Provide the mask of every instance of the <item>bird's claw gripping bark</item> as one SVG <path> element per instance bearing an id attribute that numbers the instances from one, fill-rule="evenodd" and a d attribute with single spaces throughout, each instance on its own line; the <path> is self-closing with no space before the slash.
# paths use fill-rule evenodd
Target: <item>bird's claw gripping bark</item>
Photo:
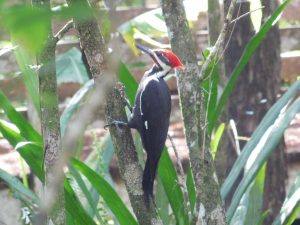
<path id="1" fill-rule="evenodd" d="M 117 126 L 115 127 L 120 128 L 121 126 L 125 126 L 129 125 L 125 122 L 121 121 L 113 121 L 109 123 L 104 126 L 104 129 L 106 129 L 111 126 Z"/>

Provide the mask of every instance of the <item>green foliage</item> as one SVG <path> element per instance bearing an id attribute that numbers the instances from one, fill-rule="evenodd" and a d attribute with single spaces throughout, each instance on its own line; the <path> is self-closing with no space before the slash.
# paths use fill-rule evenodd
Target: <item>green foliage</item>
<path id="1" fill-rule="evenodd" d="M 39 97 L 38 88 L 38 78 L 37 73 L 29 66 L 32 65 L 32 61 L 30 57 L 26 51 L 20 46 L 13 50 L 19 67 L 22 73 L 22 77 L 28 93 L 36 109 L 39 113 L 40 109 Z"/>
<path id="2" fill-rule="evenodd" d="M 56 61 L 57 84 L 72 82 L 76 83 L 85 84 L 89 79 L 86 69 L 81 57 L 81 51 L 74 47 L 72 48 L 66 52 L 57 56 Z"/>
<path id="3" fill-rule="evenodd" d="M 2 8 L 0 12 L 0 16 L 2 21 L 6 28 L 10 31 L 12 39 L 23 46 L 29 51 L 33 53 L 39 52 L 44 46 L 50 27 L 51 11 L 45 9 L 33 7 L 29 5 L 18 5 L 12 7 L 6 8 Z"/>
<path id="4" fill-rule="evenodd" d="M 67 179 L 65 179 L 64 182 L 65 203 L 65 205 L 67 212 L 69 215 L 69 221 L 68 225 L 72 225 L 75 223 L 82 225 L 82 224 L 95 225 L 97 224 L 93 221 L 93 220 L 85 211 L 80 202 L 77 198 L 74 191 L 73 190 Z"/>
<path id="5" fill-rule="evenodd" d="M 73 115 L 80 106 L 80 104 L 84 98 L 94 86 L 94 81 L 92 80 L 90 80 L 84 84 L 84 86 L 77 91 L 68 104 L 62 114 L 60 118 L 61 135 L 63 136 L 65 132 L 69 122 Z"/>
<path id="6" fill-rule="evenodd" d="M 110 185 L 109 183 L 87 166 L 83 163 L 75 159 L 71 159 L 71 165 L 76 169 L 82 173 L 89 181 L 92 185 L 102 197 L 121 225 L 136 225 L 138 224 L 136 220 L 127 208 L 123 202 L 115 191 Z"/>
<path id="7" fill-rule="evenodd" d="M 0 89 L 0 108 L 4 110 L 5 114 L 14 125 L 19 129 L 20 133 L 20 135 L 26 139 L 26 140 L 35 142 L 39 143 L 43 142 L 42 141 L 40 134 L 25 120 L 23 116 L 16 111 L 2 91 Z"/>
<path id="8" fill-rule="evenodd" d="M 259 142 L 256 147 L 252 150 L 252 154 L 250 155 L 248 160 L 251 160 L 251 166 L 249 170 L 245 173 L 243 178 L 235 192 L 235 193 L 232 199 L 231 204 L 227 211 L 227 219 L 230 221 L 243 195 L 253 180 L 254 180 L 260 169 L 264 165 L 268 158 L 280 141 L 283 134 L 285 130 L 288 126 L 297 113 L 300 112 L 300 98 L 294 102 L 287 108 L 282 110 L 279 115 L 274 124 L 267 128 L 261 137 Z"/>
<path id="9" fill-rule="evenodd" d="M 40 202 L 38 197 L 37 197 L 35 193 L 34 193 L 26 187 L 24 186 L 20 180 L 4 171 L 5 170 L 0 169 L 0 178 L 8 184 L 11 189 L 12 189 L 14 193 L 17 193 L 20 198 L 20 200 L 28 206 L 32 207 L 32 208 L 37 206 L 39 203 Z"/>
<path id="10" fill-rule="evenodd" d="M 181 225 L 185 224 L 185 225 L 189 224 L 188 212 L 186 211 L 187 207 L 186 204 L 187 204 L 184 200 L 183 192 L 182 191 L 179 185 L 178 177 L 176 171 L 168 153 L 166 148 L 165 148 L 160 159 L 158 170 L 158 173 L 161 180 L 163 184 L 165 192 L 167 196 L 174 214 L 176 219 L 177 224 Z"/>
<path id="11" fill-rule="evenodd" d="M 273 225 L 291 225 L 295 219 L 299 216 L 300 210 L 300 174 L 298 174 L 294 183 L 291 187 L 284 202 L 279 214 L 276 218 L 273 223 Z"/>
<path id="12" fill-rule="evenodd" d="M 300 81 L 296 81 L 289 89 L 270 109 L 264 117 L 252 135 L 251 139 L 247 142 L 238 158 L 234 164 L 229 174 L 221 188 L 221 195 L 224 200 L 232 188 L 239 175 L 244 167 L 253 150 L 260 142 L 263 135 L 265 134 L 269 127 L 271 127 L 279 116 L 282 109 L 296 96 L 300 89 Z"/>

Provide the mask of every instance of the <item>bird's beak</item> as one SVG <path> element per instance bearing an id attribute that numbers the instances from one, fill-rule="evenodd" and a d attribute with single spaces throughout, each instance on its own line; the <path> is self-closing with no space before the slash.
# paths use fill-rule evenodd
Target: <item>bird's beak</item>
<path id="1" fill-rule="evenodd" d="M 142 45 L 137 43 L 136 46 L 138 49 L 145 53 L 149 55 L 155 63 L 156 65 L 160 66 L 158 62 L 157 61 L 156 57 L 155 56 L 155 52 L 153 50 Z"/>
<path id="2" fill-rule="evenodd" d="M 150 49 L 142 45 L 137 43 L 136 46 L 138 49 L 147 54 L 151 56 L 152 55 L 155 53 Z"/>

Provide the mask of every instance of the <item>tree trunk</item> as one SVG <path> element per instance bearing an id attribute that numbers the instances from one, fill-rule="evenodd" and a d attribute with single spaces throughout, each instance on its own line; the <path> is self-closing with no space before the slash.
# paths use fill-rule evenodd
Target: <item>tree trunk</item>
<path id="1" fill-rule="evenodd" d="M 206 110 L 204 106 L 204 94 L 203 90 L 199 88 L 200 78 L 200 71 L 198 67 L 198 62 L 195 48 L 195 44 L 192 38 L 186 17 L 182 1 L 178 0 L 161 0 L 161 5 L 166 24 L 169 31 L 170 42 L 173 50 L 181 59 L 185 65 L 185 70 L 178 73 L 178 84 L 181 108 L 184 124 L 185 132 L 193 175 L 195 180 L 197 195 L 196 208 L 192 223 L 190 224 L 196 224 L 198 217 L 200 207 L 201 205 L 200 215 L 199 219 L 202 223 L 212 225 L 217 224 L 221 225 L 226 223 L 225 215 L 222 202 L 220 195 L 218 181 L 216 180 L 214 164 L 211 157 L 209 147 L 209 139 L 206 130 L 205 120 Z"/>
<path id="2" fill-rule="evenodd" d="M 250 137 L 267 111 L 276 101 L 276 97 L 280 90 L 280 39 L 278 27 L 276 25 L 268 34 L 238 79 L 236 86 L 229 100 L 228 113 L 229 118 L 234 120 L 236 124 L 239 136 Z M 267 165 L 265 187 L 265 200 L 264 209 L 271 208 L 271 213 L 266 224 L 271 224 L 272 219 L 278 212 L 281 206 L 282 200 L 285 195 L 284 191 L 285 181 L 285 168 L 282 144 L 281 144 L 271 157 Z M 225 68 L 227 76 L 231 74 L 243 52 L 245 46 L 255 33 L 250 17 L 248 16 L 241 19 L 237 22 L 225 55 Z M 270 0 L 264 0 L 262 5 L 264 5 L 263 16 L 264 20 L 270 15 L 275 8 L 274 1 Z M 244 2 L 236 6 L 236 15 L 239 10 L 239 16 L 250 11 L 250 2 Z M 234 162 L 235 157 L 227 157 L 227 175 Z M 233 145 L 231 143 L 228 147 L 227 155 L 236 155 Z M 228 6 L 229 1 L 225 0 L 225 6 Z"/>
<path id="3" fill-rule="evenodd" d="M 54 40 L 51 27 L 51 20 L 49 20 L 48 26 L 48 38 L 45 47 L 37 57 L 37 63 L 42 66 L 38 69 L 39 83 L 39 87 L 41 115 L 41 125 L 44 147 L 44 168 L 45 172 L 44 195 L 45 200 L 51 198 L 53 203 L 55 198 L 56 201 L 51 210 L 50 215 L 47 215 L 47 219 L 46 223 L 50 225 L 50 217 L 55 225 L 63 225 L 66 223 L 65 214 L 65 206 L 63 185 L 59 184 L 56 188 L 55 193 L 52 192 L 52 185 L 56 179 L 57 173 L 56 164 L 62 156 L 62 151 L 61 144 L 58 103 L 57 84 L 56 76 L 55 55 L 56 42 Z M 39 7 L 45 7 L 50 11 L 50 0 L 32 0 L 32 5 Z M 63 173 L 62 168 L 61 169 L 60 173 Z"/>

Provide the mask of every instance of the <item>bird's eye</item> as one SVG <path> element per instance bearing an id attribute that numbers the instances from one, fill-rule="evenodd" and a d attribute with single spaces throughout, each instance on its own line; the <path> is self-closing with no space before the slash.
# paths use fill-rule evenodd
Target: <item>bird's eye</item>
<path id="1" fill-rule="evenodd" d="M 168 59 L 163 52 L 158 52 L 156 53 L 158 57 L 161 61 L 167 65 L 170 65 L 170 63 Z"/>

